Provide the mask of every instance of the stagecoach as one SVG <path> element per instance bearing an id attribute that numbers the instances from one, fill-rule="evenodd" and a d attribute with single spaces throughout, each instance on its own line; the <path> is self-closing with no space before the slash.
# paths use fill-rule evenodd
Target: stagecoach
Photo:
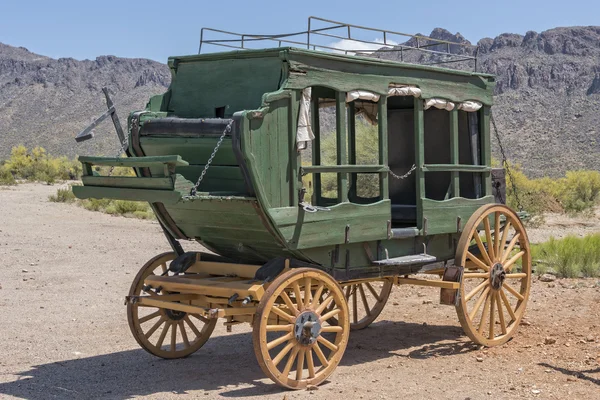
<path id="1" fill-rule="evenodd" d="M 298 389 L 324 382 L 340 362 L 352 330 L 366 328 L 379 316 L 394 286 L 409 284 L 440 287 L 440 302 L 455 307 L 462 328 L 473 342 L 487 346 L 502 345 L 514 336 L 525 310 L 531 283 L 531 256 L 527 235 L 518 214 L 502 203 L 503 177 L 491 168 L 490 121 L 495 77 L 470 70 L 442 68 L 438 64 L 452 61 L 476 68 L 475 50 L 464 45 L 414 36 L 402 45 L 389 44 L 389 36 L 402 33 L 374 29 L 384 38 L 379 51 L 341 50 L 314 43 L 317 37 L 352 39 L 354 30 L 367 28 L 310 17 L 308 31 L 289 35 L 250 35 L 204 29 L 200 46 L 229 46 L 234 50 L 168 58 L 173 82 L 164 94 L 152 97 L 144 110 L 131 113 L 124 133 L 106 91 L 109 110 L 100 119 L 112 116 L 127 157 L 79 157 L 84 168 L 83 185 L 72 188 L 77 197 L 148 201 L 173 250 L 151 258 L 138 272 L 125 299 L 130 330 L 141 347 L 160 358 L 181 358 L 196 352 L 209 338 L 219 319 L 230 329 L 236 324 L 251 323 L 255 354 L 264 374 L 283 387 Z M 97 173 L 98 166 L 123 166 L 135 169 L 135 177 Z M 188 241 L 200 242 L 208 252 L 192 252 L 183 250 Z M 365 157 L 361 141 L 369 139 L 372 150 Z M 245 47 L 267 42 L 277 47 L 262 49 Z M 88 128 L 77 137 L 81 141 L 92 136 Z M 214 32 L 227 38 L 209 39 Z"/>

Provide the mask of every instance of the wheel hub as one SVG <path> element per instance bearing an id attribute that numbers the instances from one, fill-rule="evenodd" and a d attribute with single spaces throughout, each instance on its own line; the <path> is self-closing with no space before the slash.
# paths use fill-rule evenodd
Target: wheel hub
<path id="1" fill-rule="evenodd" d="M 506 276 L 506 273 L 502 264 L 501 263 L 497 263 L 493 265 L 493 266 L 490 273 L 490 279 L 492 288 L 496 290 L 499 290 L 502 286 Z"/>
<path id="2" fill-rule="evenodd" d="M 312 345 L 316 341 L 320 334 L 321 326 L 318 315 L 312 311 L 305 311 L 298 316 L 295 323 L 294 332 L 295 337 L 298 342 L 303 345 Z"/>
<path id="3" fill-rule="evenodd" d="M 167 309 L 164 309 L 165 313 L 168 318 L 175 321 L 182 320 L 186 315 L 186 313 L 185 312 Z"/>

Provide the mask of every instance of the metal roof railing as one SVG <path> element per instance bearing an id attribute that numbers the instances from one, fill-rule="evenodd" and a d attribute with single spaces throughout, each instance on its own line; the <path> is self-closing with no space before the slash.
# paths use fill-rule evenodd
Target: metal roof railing
<path id="1" fill-rule="evenodd" d="M 202 28 L 200 35 L 199 55 L 209 45 L 234 49 L 250 49 L 265 42 L 275 44 L 279 47 L 286 46 L 301 47 L 314 50 L 329 51 L 354 55 L 370 55 L 374 53 L 399 53 L 399 62 L 405 62 L 407 58 L 412 62 L 410 55 L 419 52 L 431 55 L 430 59 L 422 64 L 431 65 L 474 61 L 474 71 L 477 71 L 477 63 L 478 47 L 470 44 L 454 42 L 417 35 L 350 24 L 311 16 L 308 20 L 308 26 L 306 31 L 268 35 L 262 35 L 232 32 L 213 28 Z M 344 47 L 336 47 L 336 43 L 323 44 L 323 40 L 335 39 L 340 43 L 347 41 L 360 45 L 364 48 L 349 49 Z M 366 32 L 375 33 L 383 39 L 377 40 L 365 40 L 357 37 L 356 32 Z M 396 43 L 391 37 L 406 39 L 405 43 Z M 451 49 L 465 49 L 463 53 L 452 53 Z M 321 25 L 317 29 L 314 25 Z M 341 29 L 344 33 L 340 34 Z"/>

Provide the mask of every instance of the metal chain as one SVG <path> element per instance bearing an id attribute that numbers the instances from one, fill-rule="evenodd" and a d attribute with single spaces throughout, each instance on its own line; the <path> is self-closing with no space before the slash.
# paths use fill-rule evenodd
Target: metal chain
<path id="1" fill-rule="evenodd" d="M 389 171 L 390 175 L 396 179 L 403 180 L 401 179 L 405 179 L 412 174 L 413 171 L 415 171 L 417 165 L 413 164 L 409 171 L 402 175 L 398 175 L 396 174 L 392 171 L 391 170 Z"/>
<path id="2" fill-rule="evenodd" d="M 507 159 L 498 131 L 495 121 L 492 114 L 490 114 L 490 118 L 494 131 L 496 139 L 497 139 L 500 150 L 502 157 L 502 165 L 506 170 L 517 204 L 519 211 L 523 211 L 523 207 L 520 198 L 515 181 L 508 163 Z"/>
<path id="3" fill-rule="evenodd" d="M 184 197 L 189 198 L 195 196 L 198 188 L 211 164 L 226 135 L 231 132 L 233 121 L 232 119 L 225 128 L 218 141 L 210 157 L 207 162 L 196 183 L 190 192 L 190 195 Z"/>

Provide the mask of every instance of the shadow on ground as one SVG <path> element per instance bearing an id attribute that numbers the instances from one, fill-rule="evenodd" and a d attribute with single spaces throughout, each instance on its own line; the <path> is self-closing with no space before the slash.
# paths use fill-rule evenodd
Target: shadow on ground
<path id="1" fill-rule="evenodd" d="M 265 377 L 255 359 L 250 333 L 214 337 L 197 353 L 185 359 L 175 360 L 158 359 L 141 349 L 125 351 L 34 366 L 30 370 L 14 373 L 20 377 L 17 381 L 0 384 L 0 393 L 27 399 L 70 398 L 115 398 L 119 399 L 168 392 L 179 394 L 197 390 L 208 392 L 221 391 L 220 396 L 232 398 L 263 395 L 285 391 L 270 381 L 261 381 Z M 397 322 L 381 321 L 364 330 L 352 332 L 349 344 L 341 364 L 347 366 L 392 357 L 427 358 L 433 356 L 450 356 L 475 348 L 470 342 L 465 342 L 460 329 L 455 326 L 431 325 Z M 406 353 L 406 351 L 415 347 L 421 348 Z"/>
<path id="2" fill-rule="evenodd" d="M 588 375 L 591 374 L 600 373 L 600 368 L 590 369 L 592 370 L 576 371 L 554 366 L 546 363 L 539 363 L 539 365 L 544 367 L 553 369 L 563 374 L 573 376 L 579 379 L 588 381 L 596 385 L 600 385 L 600 380 Z"/>

